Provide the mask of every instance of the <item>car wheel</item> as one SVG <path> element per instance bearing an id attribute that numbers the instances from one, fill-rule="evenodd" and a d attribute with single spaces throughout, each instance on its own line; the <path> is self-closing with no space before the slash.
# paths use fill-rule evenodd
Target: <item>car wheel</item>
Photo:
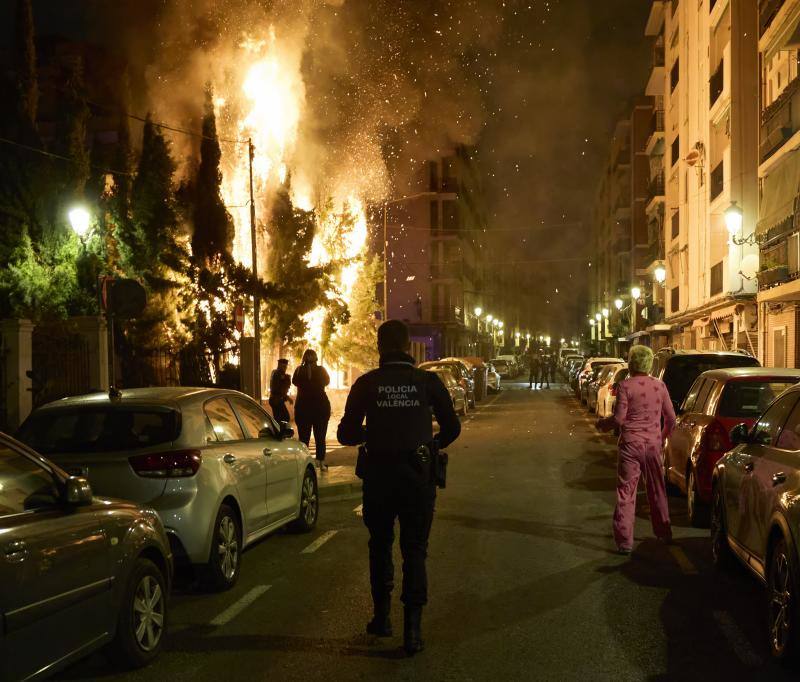
<path id="1" fill-rule="evenodd" d="M 794 564 L 785 541 L 782 537 L 775 545 L 772 550 L 767 579 L 768 621 L 770 650 L 773 657 L 780 660 L 794 659 L 798 651 L 797 600 L 795 592 L 796 576 Z"/>
<path id="2" fill-rule="evenodd" d="M 712 558 L 715 568 L 720 569 L 726 569 L 732 565 L 733 556 L 728 542 L 724 504 L 723 496 L 721 490 L 721 484 L 718 484 L 713 487 L 710 526 Z"/>
<path id="3" fill-rule="evenodd" d="M 116 658 L 131 668 L 143 667 L 152 661 L 161 651 L 164 633 L 167 622 L 167 590 L 165 577 L 156 564 L 146 558 L 137 558 L 124 591 L 117 622 L 117 629 L 112 645 Z"/>
<path id="4" fill-rule="evenodd" d="M 708 509 L 699 497 L 699 493 L 697 489 L 697 482 L 693 466 L 689 468 L 687 479 L 687 512 L 689 521 L 694 528 L 703 528 L 708 527 L 709 519 Z"/>
<path id="5" fill-rule="evenodd" d="M 310 532 L 316 525 L 319 513 L 319 499 L 318 484 L 316 476 L 312 470 L 307 469 L 304 476 L 301 490 L 300 509 L 298 518 L 289 525 L 290 530 L 297 532 Z"/>
<path id="6" fill-rule="evenodd" d="M 240 572 L 242 541 L 242 529 L 237 515 L 229 505 L 223 504 L 219 509 L 215 523 L 209 560 L 206 567 L 206 581 L 209 587 L 215 590 L 222 591 L 227 590 L 234 586 L 238 579 Z"/>

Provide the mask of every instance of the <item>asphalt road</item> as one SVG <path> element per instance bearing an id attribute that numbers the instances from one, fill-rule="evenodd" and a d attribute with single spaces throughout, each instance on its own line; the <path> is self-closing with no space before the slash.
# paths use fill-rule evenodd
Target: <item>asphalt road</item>
<path id="1" fill-rule="evenodd" d="M 646 517 L 646 500 L 641 493 L 635 553 L 628 559 L 615 554 L 609 526 L 614 503 L 615 455 L 613 440 L 597 434 L 585 412 L 563 388 L 531 392 L 521 383 L 488 400 L 466 420 L 463 435 L 450 449 L 449 487 L 439 495 L 430 546 L 429 565 L 431 596 L 423 621 L 427 650 L 410 660 L 402 656 L 400 638 L 379 641 L 363 633 L 370 611 L 366 554 L 367 533 L 358 514 L 359 499 L 325 503 L 318 528 L 310 535 L 275 534 L 245 552 L 242 577 L 235 589 L 225 594 L 201 594 L 184 587 L 174 596 L 166 650 L 151 668 L 121 675 L 101 653 L 63 672 L 60 679 L 181 680 L 517 680 L 683 680 L 794 679 L 798 676 L 769 661 L 765 641 L 763 590 L 743 569 L 719 575 L 712 567 L 707 532 L 688 528 L 681 498 L 671 498 L 676 545 L 668 547 L 655 540 Z M 393 603 L 395 631 L 402 632 L 402 610 L 398 600 Z"/>

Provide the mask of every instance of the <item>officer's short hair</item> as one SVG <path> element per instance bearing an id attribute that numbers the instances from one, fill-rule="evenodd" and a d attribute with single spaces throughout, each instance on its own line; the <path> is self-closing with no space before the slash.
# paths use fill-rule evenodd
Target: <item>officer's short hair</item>
<path id="1" fill-rule="evenodd" d="M 410 347 L 410 337 L 408 327 L 402 321 L 396 320 L 389 320 L 381 324 L 378 330 L 378 349 L 380 353 L 395 352 L 407 352 Z"/>
<path id="2" fill-rule="evenodd" d="M 278 360 L 278 365 L 283 364 L 288 365 L 289 361 L 285 358 L 282 358 Z"/>

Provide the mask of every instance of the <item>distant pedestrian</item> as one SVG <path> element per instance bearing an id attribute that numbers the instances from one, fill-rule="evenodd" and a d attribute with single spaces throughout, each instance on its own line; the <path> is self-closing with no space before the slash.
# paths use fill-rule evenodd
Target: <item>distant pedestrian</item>
<path id="1" fill-rule="evenodd" d="M 331 414 L 331 408 L 325 389 L 331 381 L 325 368 L 319 365 L 316 352 L 308 348 L 303 354 L 301 366 L 297 367 L 293 375 L 292 382 L 297 388 L 297 396 L 295 406 L 295 419 L 298 429 L 298 436 L 300 441 L 309 446 L 312 430 L 314 437 L 317 463 L 321 471 L 327 471 L 327 466 L 324 462 L 326 454 L 326 443 L 327 429 Z"/>
<path id="2" fill-rule="evenodd" d="M 549 379 L 550 375 L 550 363 L 551 359 L 548 354 L 543 354 L 540 361 L 539 384 L 540 388 L 545 388 L 544 384 L 547 384 L 546 388 L 549 389 L 550 385 Z"/>
<path id="3" fill-rule="evenodd" d="M 291 377 L 287 374 L 288 360 L 283 358 L 278 361 L 277 368 L 272 372 L 270 380 L 270 388 L 269 403 L 274 418 L 279 422 L 290 422 L 290 415 L 285 403 L 293 403 L 292 399 L 289 395 L 289 391 L 291 387 Z"/>
<path id="4" fill-rule="evenodd" d="M 535 384 L 539 378 L 541 359 L 538 353 L 534 353 L 530 355 L 529 370 L 529 389 L 535 388 Z"/>
<path id="5" fill-rule="evenodd" d="M 613 522 L 613 533 L 619 553 L 628 554 L 632 551 L 637 487 L 640 476 L 644 474 L 653 530 L 657 537 L 669 543 L 672 537 L 665 485 L 662 458 L 663 444 L 675 425 L 676 419 L 670 396 L 664 383 L 649 375 L 653 361 L 653 352 L 648 346 L 636 345 L 630 349 L 628 361 L 630 376 L 619 384 L 614 415 L 596 422 L 599 429 L 606 431 L 619 426 L 617 502 Z"/>

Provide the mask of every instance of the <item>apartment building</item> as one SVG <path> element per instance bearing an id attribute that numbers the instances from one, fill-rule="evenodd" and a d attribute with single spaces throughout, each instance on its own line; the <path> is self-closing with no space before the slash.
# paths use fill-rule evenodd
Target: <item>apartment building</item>
<path id="1" fill-rule="evenodd" d="M 760 203 L 756 234 L 760 249 L 761 265 L 758 275 L 758 297 L 762 362 L 767 365 L 781 367 L 800 367 L 800 346 L 797 341 L 800 330 L 800 186 L 800 155 L 795 153 L 800 147 L 800 80 L 797 75 L 800 43 L 800 0 L 763 0 L 759 4 L 758 30 L 760 61 L 760 115 L 759 160 Z"/>
<path id="2" fill-rule="evenodd" d="M 384 229 L 387 243 L 388 313 L 390 318 L 402 319 L 408 323 L 414 340 L 425 344 L 428 357 L 492 355 L 495 343 L 502 342 L 504 331 L 485 319 L 489 311 L 484 247 L 487 222 L 481 175 L 471 147 L 461 146 L 441 157 L 431 160 L 415 173 L 404 196 L 388 202 L 380 214 L 384 222 L 378 229 Z"/>
<path id="3" fill-rule="evenodd" d="M 653 65 L 646 92 L 654 98 L 656 113 L 663 107 L 663 125 L 657 113 L 654 134 L 648 143 L 650 162 L 650 191 L 646 209 L 651 233 L 663 234 L 663 265 L 666 270 L 663 293 L 665 322 L 670 326 L 669 341 L 678 348 L 758 350 L 756 295 L 757 248 L 752 237 L 758 215 L 758 146 L 756 133 L 758 112 L 758 6 L 755 0 L 653 0 L 645 32 L 654 42 Z M 726 213 L 733 203 L 741 212 L 741 228 L 731 235 L 726 228 Z M 653 272 L 660 265 L 651 261 Z"/>

